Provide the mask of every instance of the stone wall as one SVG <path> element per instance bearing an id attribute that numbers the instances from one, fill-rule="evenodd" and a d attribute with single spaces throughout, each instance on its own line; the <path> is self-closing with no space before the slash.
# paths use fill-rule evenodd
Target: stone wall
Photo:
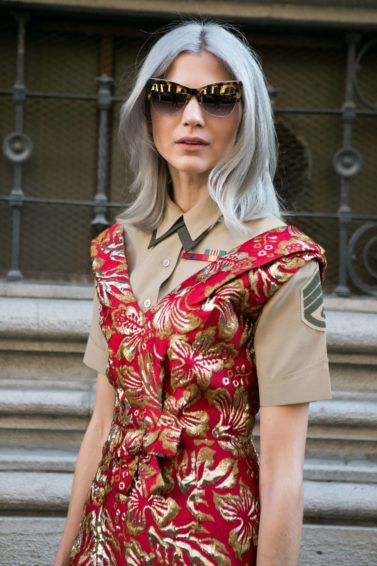
<path id="1" fill-rule="evenodd" d="M 56 8 L 75 11 L 82 11 L 91 12 L 95 11 L 153 15 L 171 15 L 172 19 L 184 14 L 199 15 L 203 16 L 208 15 L 219 17 L 272 24 L 297 24 L 304 23 L 312 25 L 334 25 L 338 26 L 351 25 L 365 26 L 369 27 L 377 25 L 377 6 L 375 0 L 308 0 L 270 1 L 266 0 L 258 1 L 240 0 L 219 2 L 215 0 L 208 0 L 204 2 L 197 0 L 186 1 L 182 0 L 63 0 L 56 1 L 49 0 L 13 0 L 12 4 L 17 5 L 45 8 Z M 0 4 L 10 4 L 1 0 Z"/>

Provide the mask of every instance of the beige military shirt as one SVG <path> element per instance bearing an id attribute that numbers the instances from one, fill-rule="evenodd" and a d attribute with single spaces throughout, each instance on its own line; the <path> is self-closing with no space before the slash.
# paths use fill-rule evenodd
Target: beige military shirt
<path id="1" fill-rule="evenodd" d="M 317 312 L 317 319 L 305 317 L 303 298 L 305 290 L 317 286 L 317 299 L 322 290 L 318 286 L 318 263 L 314 259 L 299 270 L 276 292 L 263 309 L 256 325 L 254 342 L 259 389 L 260 406 L 269 406 L 306 402 L 332 398 L 326 345 L 325 322 Z M 116 220 L 125 226 L 126 251 L 131 287 L 143 312 L 154 305 L 166 294 L 174 289 L 184 280 L 207 265 L 207 261 L 180 258 L 183 247 L 177 231 L 173 233 L 148 250 L 151 235 L 127 223 L 120 215 Z M 203 253 L 209 249 L 220 249 L 228 252 L 248 239 L 273 228 L 284 225 L 283 221 L 272 216 L 247 222 L 253 233 L 249 236 L 235 236 L 225 227 L 217 204 L 208 195 L 185 213 L 168 197 L 164 216 L 155 235 L 157 239 L 162 235 L 183 215 L 191 239 L 194 240 L 210 227 L 209 231 L 192 251 Z M 99 301 L 94 292 L 92 323 L 84 357 L 84 364 L 105 375 L 107 362 L 107 344 L 99 325 Z"/>

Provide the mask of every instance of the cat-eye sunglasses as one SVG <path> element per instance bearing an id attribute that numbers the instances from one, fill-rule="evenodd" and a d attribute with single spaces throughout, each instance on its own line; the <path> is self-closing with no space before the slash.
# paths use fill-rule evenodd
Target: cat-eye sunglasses
<path id="1" fill-rule="evenodd" d="M 160 78 L 149 78 L 146 84 L 146 100 L 151 103 L 154 109 L 161 114 L 166 115 L 174 115 L 181 111 L 186 105 L 192 96 L 196 97 L 201 108 L 207 113 L 212 116 L 221 117 L 226 117 L 231 114 L 242 96 L 242 82 L 233 80 L 209 84 L 197 89 L 190 88 L 168 80 Z"/>

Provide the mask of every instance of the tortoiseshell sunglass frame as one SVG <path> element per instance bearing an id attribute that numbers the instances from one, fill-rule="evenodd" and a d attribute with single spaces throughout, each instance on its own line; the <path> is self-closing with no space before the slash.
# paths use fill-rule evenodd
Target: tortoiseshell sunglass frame
<path id="1" fill-rule="evenodd" d="M 242 97 L 242 82 L 234 80 L 223 81 L 206 85 L 197 89 L 187 87 L 175 82 L 164 79 L 151 77 L 146 84 L 146 101 L 151 103 L 158 112 L 165 115 L 173 115 L 178 113 L 183 110 L 192 96 L 196 97 L 198 102 L 205 112 L 213 116 L 220 117 L 227 117 L 232 113 L 237 103 L 241 101 Z M 183 101 L 174 100 L 174 96 L 179 96 Z M 165 94 L 165 100 L 160 99 Z M 171 98 L 169 101 L 169 94 Z M 159 95 L 154 97 L 155 94 Z"/>

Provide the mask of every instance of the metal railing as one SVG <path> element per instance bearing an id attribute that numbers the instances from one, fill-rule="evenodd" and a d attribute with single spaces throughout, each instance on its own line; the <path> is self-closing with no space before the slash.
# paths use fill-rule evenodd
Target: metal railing
<path id="1" fill-rule="evenodd" d="M 28 13 L 16 13 L 18 23 L 17 46 L 16 80 L 12 90 L 0 89 L 0 95 L 13 97 L 15 116 L 14 131 L 5 137 L 3 144 L 3 153 L 13 166 L 13 185 L 9 194 L 0 197 L 0 201 L 6 201 L 10 205 L 12 230 L 11 239 L 10 268 L 6 276 L 8 281 L 18 281 L 23 279 L 20 256 L 22 215 L 23 205 L 27 203 L 38 204 L 66 205 L 92 207 L 93 211 L 92 223 L 99 231 L 109 225 L 108 213 L 111 208 L 124 209 L 124 203 L 109 201 L 106 192 L 106 182 L 108 175 L 109 114 L 114 104 L 122 101 L 122 97 L 112 95 L 114 78 L 103 72 L 96 80 L 98 87 L 96 96 L 65 93 L 28 91 L 25 82 L 25 41 Z M 371 101 L 364 95 L 357 79 L 364 55 L 377 44 L 376 38 L 364 42 L 360 34 L 346 34 L 347 59 L 344 102 L 342 108 L 279 108 L 274 104 L 275 115 L 335 115 L 343 120 L 343 143 L 333 157 L 332 164 L 340 180 L 339 206 L 336 212 L 302 210 L 286 213 L 288 217 L 314 218 L 337 221 L 339 236 L 339 265 L 338 280 L 335 292 L 338 296 L 350 296 L 350 281 L 362 293 L 377 296 L 377 264 L 374 249 L 376 242 L 377 214 L 354 212 L 351 207 L 349 195 L 351 178 L 358 174 L 362 166 L 362 154 L 351 144 L 355 119 L 361 117 L 368 119 L 377 118 L 377 103 Z M 34 98 L 95 101 L 99 111 L 97 167 L 97 184 L 94 199 L 88 200 L 40 197 L 25 194 L 23 186 L 23 167 L 33 154 L 33 142 L 24 129 L 25 108 L 27 100 Z M 361 254 L 355 254 L 356 244 L 367 239 Z M 361 264 L 368 277 L 368 283 L 360 275 L 357 267 Z M 351 224 L 354 219 L 362 223 L 351 233 Z M 363 106 L 362 110 L 356 108 L 356 100 Z"/>

